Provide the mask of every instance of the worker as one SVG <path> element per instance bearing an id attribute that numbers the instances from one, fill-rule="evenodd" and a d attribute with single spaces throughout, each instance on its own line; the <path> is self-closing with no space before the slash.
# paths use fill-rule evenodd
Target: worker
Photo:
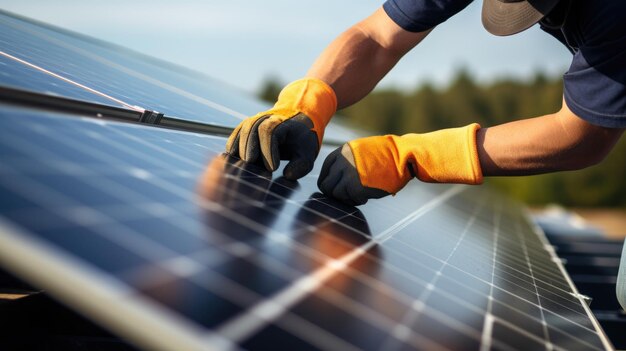
<path id="1" fill-rule="evenodd" d="M 483 0 L 482 23 L 489 32 L 498 35 L 512 35 L 539 23 L 541 28 L 561 41 L 573 54 L 572 64 L 564 77 L 564 95 L 561 109 L 552 114 L 481 129 L 478 124 L 423 134 L 388 135 L 364 138 L 351 141 L 331 153 L 324 162 L 318 181 L 319 188 L 327 195 L 355 205 L 364 204 L 369 198 L 377 198 L 398 192 L 413 178 L 428 182 L 480 184 L 485 176 L 526 175 L 585 168 L 601 161 L 619 139 L 626 125 L 626 21 L 622 18 L 626 12 L 626 1 L 540 0 Z M 286 86 L 281 92 L 273 108 L 246 119 L 235 129 L 227 143 L 228 152 L 248 162 L 262 162 L 269 171 L 276 171 L 281 159 L 290 160 L 283 172 L 288 179 L 299 179 L 311 170 L 321 145 L 325 127 L 337 109 L 349 106 L 366 96 L 404 54 L 421 42 L 435 27 L 466 7 L 472 0 L 389 0 L 372 15 L 349 29 L 332 42 L 312 66 L 305 77 Z"/>
<path id="2" fill-rule="evenodd" d="M 573 53 L 572 63 L 563 80 L 564 90 L 562 109 L 551 114 L 485 128 L 477 124 L 420 134 L 374 136 L 350 141 L 332 152 L 325 160 L 318 181 L 318 186 L 323 193 L 354 205 L 364 204 L 370 199 L 398 193 L 413 177 L 426 182 L 480 184 L 485 176 L 517 176 L 586 168 L 601 161 L 611 151 L 626 126 L 626 1 L 610 0 L 483 0 L 482 21 L 487 31 L 498 36 L 513 35 L 539 23 L 541 29 L 555 37 Z M 262 162 L 269 171 L 276 170 L 281 160 L 290 160 L 282 172 L 287 179 L 299 179 L 311 171 L 321 145 L 325 127 L 336 110 L 352 105 L 367 95 L 407 52 L 417 45 L 438 25 L 465 8 L 472 0 L 389 0 L 369 17 L 350 28 L 331 43 L 315 62 L 305 77 L 285 86 L 273 108 L 246 119 L 235 129 L 227 143 L 226 151 L 248 162 Z M 618 284 L 620 302 L 626 305 L 626 286 Z"/>

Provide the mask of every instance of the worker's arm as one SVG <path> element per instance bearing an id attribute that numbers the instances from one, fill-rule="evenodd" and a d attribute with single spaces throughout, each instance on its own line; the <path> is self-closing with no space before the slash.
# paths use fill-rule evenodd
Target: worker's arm
<path id="1" fill-rule="evenodd" d="M 593 125 L 576 116 L 563 101 L 562 109 L 557 113 L 529 119 L 515 121 L 493 127 L 480 129 L 477 133 L 477 148 L 483 175 L 490 176 L 528 175 L 560 171 L 581 169 L 599 163 L 610 151 L 623 133 L 624 129 L 614 128 L 606 128 Z"/>
<path id="2" fill-rule="evenodd" d="M 349 106 L 366 96 L 406 53 L 418 44 L 430 31 L 414 33 L 404 30 L 391 19 L 381 7 L 375 13 L 353 26 L 332 42 L 318 58 L 308 72 L 306 76 L 317 78 L 329 84 L 336 93 L 339 109 Z"/>
<path id="3" fill-rule="evenodd" d="M 447 129 L 425 134 L 408 134 L 401 136 L 388 135 L 354 140 L 337 149 L 326 158 L 317 184 L 324 193 L 355 205 L 362 204 L 371 198 L 377 198 L 396 193 L 414 177 L 427 182 L 479 184 L 485 176 L 526 175 L 585 168 L 601 161 L 610 151 L 623 133 L 624 129 L 606 128 L 593 125 L 579 118 L 563 103 L 562 109 L 557 113 L 530 119 L 522 120 L 482 129 L 476 124 L 461 128 Z"/>
<path id="4" fill-rule="evenodd" d="M 382 8 L 368 18 L 349 29 L 339 37 L 325 50 L 312 67 L 305 78 L 291 83 L 282 90 L 276 103 L 272 109 L 257 114 L 242 121 L 233 132 L 227 142 L 226 151 L 248 162 L 262 162 L 268 170 L 273 171 L 277 169 L 281 160 L 290 160 L 282 173 L 289 179 L 297 179 L 304 176 L 311 170 L 321 146 L 324 130 L 337 108 L 343 108 L 363 98 L 396 63 L 408 51 L 425 37 L 428 32 L 416 33 L 405 31 L 389 18 Z"/>

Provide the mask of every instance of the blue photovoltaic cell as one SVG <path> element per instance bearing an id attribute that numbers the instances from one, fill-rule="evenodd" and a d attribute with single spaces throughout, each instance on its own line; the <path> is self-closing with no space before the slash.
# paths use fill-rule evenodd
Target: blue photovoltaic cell
<path id="1" fill-rule="evenodd" d="M 55 96 L 72 97 L 79 100 L 95 103 L 118 107 L 123 107 L 112 100 L 90 92 L 84 89 L 37 70 L 4 56 L 0 56 L 0 80 L 3 86 L 18 88 Z"/>
<path id="2" fill-rule="evenodd" d="M 209 348 L 227 345 L 253 350 L 271 349 L 276 346 L 299 350 L 414 349 L 524 349 L 541 348 L 595 350 L 605 349 L 598 331 L 542 239 L 534 230 L 518 205 L 480 187 L 430 185 L 414 181 L 395 197 L 385 197 L 355 209 L 319 194 L 316 183 L 321 161 L 333 148 L 323 147 L 315 169 L 297 183 L 260 169 L 221 154 L 225 138 L 110 122 L 104 122 L 5 106 L 0 109 L 0 215 L 22 231 L 21 235 L 56 249 L 78 265 L 67 265 L 68 270 L 88 269 L 103 286 L 123 287 L 119 304 L 106 305 L 122 320 L 132 313 L 122 301 L 149 301 L 150 318 L 162 318 L 172 328 L 188 328 L 176 342 L 180 345 L 193 340 Z M 146 337 L 166 346 L 165 334 L 141 329 L 141 323 L 124 328 L 105 318 L 101 319 L 109 328 L 144 346 Z M 12 233 L 0 231 L 0 250 L 11 241 Z"/>

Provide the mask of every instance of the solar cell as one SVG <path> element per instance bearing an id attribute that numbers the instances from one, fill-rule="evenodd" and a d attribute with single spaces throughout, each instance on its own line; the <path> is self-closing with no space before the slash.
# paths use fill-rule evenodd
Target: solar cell
<path id="1" fill-rule="evenodd" d="M 318 194 L 315 182 L 321 163 L 306 177 L 295 183 L 255 166 L 221 154 L 226 138 L 105 121 L 0 105 L 0 262 L 126 338 L 145 347 L 165 350 L 227 348 L 264 349 L 280 347 L 299 350 L 416 349 L 611 349 L 581 297 L 576 293 L 547 242 L 528 222 L 520 206 L 480 187 L 412 183 L 396 196 L 373 201 L 356 209 Z M 325 145 L 320 159 L 333 149 Z"/>
<path id="2" fill-rule="evenodd" d="M 19 88 L 23 89 L 55 96 L 70 96 L 83 101 L 121 107 L 125 107 L 113 100 L 91 92 L 85 89 L 64 81 L 58 78 L 29 66 L 4 55 L 0 55 L 0 65 L 1 69 L 0 73 L 2 85 L 10 87 Z"/>

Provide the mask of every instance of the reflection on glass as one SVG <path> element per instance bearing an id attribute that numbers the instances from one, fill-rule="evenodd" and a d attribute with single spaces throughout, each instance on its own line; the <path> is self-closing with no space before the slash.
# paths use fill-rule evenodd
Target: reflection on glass
<path id="1" fill-rule="evenodd" d="M 371 235 L 367 221 L 361 212 L 356 208 L 328 198 L 320 193 L 314 193 L 298 212 L 292 225 L 294 240 L 308 247 L 316 256 L 321 257 L 324 264 L 331 262 L 337 262 L 340 267 L 344 264 L 354 270 L 369 275 L 373 275 L 378 267 L 378 260 L 380 253 L 377 245 L 371 242 Z M 355 282 L 353 274 L 347 273 L 345 268 L 340 268 L 338 273 L 326 283 L 333 289 L 344 292 L 352 286 L 351 282 Z M 367 251 L 351 256 L 359 249 L 367 248 Z M 353 259 L 345 260 L 350 255 Z"/>
<path id="2" fill-rule="evenodd" d="M 225 248 L 230 244 L 236 243 L 245 244 L 250 255 L 238 255 L 217 267 L 218 271 L 241 283 L 249 289 L 263 295 L 276 292 L 289 286 L 294 280 L 330 266 L 338 269 L 323 281 L 324 288 L 344 292 L 358 288 L 360 283 L 354 277 L 357 271 L 369 276 L 375 275 L 379 260 L 379 248 L 372 242 L 369 226 L 363 214 L 356 208 L 328 198 L 320 193 L 314 193 L 301 205 L 295 206 L 293 201 L 286 207 L 286 203 L 299 188 L 298 182 L 290 181 L 282 177 L 272 180 L 271 173 L 259 166 L 252 165 L 224 154 L 216 157 L 209 164 L 201 179 L 199 190 L 208 237 L 217 245 Z M 280 274 L 254 261 L 261 256 L 268 257 L 274 262 L 280 262 L 283 267 Z M 278 235 L 271 240 L 266 240 L 269 235 Z"/>
<path id="3" fill-rule="evenodd" d="M 204 218 L 207 226 L 229 236 L 234 240 L 248 240 L 256 238 L 266 233 L 276 220 L 287 200 L 299 187 L 298 183 L 282 177 L 272 180 L 271 173 L 260 167 L 242 161 L 226 154 L 220 154 L 210 162 L 200 181 L 199 191 L 204 209 Z"/>

